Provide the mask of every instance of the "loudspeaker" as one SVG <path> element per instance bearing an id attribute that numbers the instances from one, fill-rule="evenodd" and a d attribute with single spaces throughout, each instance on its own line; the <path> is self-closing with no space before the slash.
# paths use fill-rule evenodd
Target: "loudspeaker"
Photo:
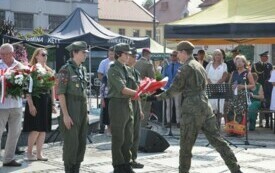
<path id="1" fill-rule="evenodd" d="M 143 152 L 162 152 L 166 150 L 170 145 L 165 138 L 156 132 L 148 129 L 142 128 L 140 130 L 139 150 Z"/>

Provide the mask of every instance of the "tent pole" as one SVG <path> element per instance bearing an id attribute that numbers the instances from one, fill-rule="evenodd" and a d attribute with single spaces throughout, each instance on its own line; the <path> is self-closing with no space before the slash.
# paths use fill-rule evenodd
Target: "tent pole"
<path id="1" fill-rule="evenodd" d="M 155 7 L 156 3 L 156 0 L 154 0 L 153 3 L 153 38 L 155 42 L 156 40 L 156 15 L 155 17 L 156 13 L 156 5 Z"/>
<path id="2" fill-rule="evenodd" d="M 92 76 L 91 71 L 91 47 L 90 44 L 88 48 L 89 48 L 88 60 L 89 66 L 89 84 L 90 82 L 89 87 L 89 93 L 88 97 L 89 95 L 88 102 L 89 108 L 88 106 L 89 110 L 87 111 L 91 111 L 91 101 L 92 103 L 91 98 L 92 100 L 91 95 L 92 83 L 91 78 L 91 74 Z"/>
<path id="3" fill-rule="evenodd" d="M 167 44 L 166 40 L 164 40 L 164 54 L 166 54 L 166 50 Z"/>
<path id="4" fill-rule="evenodd" d="M 162 106 L 162 127 L 164 127 L 165 121 L 165 116 L 166 112 L 165 111 L 165 101 L 163 101 Z M 165 61 L 166 57 L 165 58 L 166 54 L 166 45 L 167 43 L 165 38 L 164 41 L 164 47 L 163 45 L 164 49 L 164 57 L 163 61 Z M 165 66 L 162 67 L 165 68 Z"/>

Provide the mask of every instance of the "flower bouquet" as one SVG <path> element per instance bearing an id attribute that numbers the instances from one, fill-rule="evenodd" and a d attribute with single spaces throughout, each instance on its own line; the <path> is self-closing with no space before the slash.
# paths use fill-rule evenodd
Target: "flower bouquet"
<path id="1" fill-rule="evenodd" d="M 29 70 L 27 69 L 18 69 L 14 68 L 16 69 L 8 69 L 3 71 L 2 69 L 1 74 L 1 102 L 3 102 L 4 97 L 8 96 L 8 95 L 14 98 L 21 97 L 28 88 L 29 76 Z"/>
<path id="2" fill-rule="evenodd" d="M 32 92 L 31 92 L 33 96 L 35 96 L 39 97 L 40 94 L 43 93 L 47 92 L 52 89 L 52 88 L 55 84 L 55 77 L 53 72 L 48 71 L 44 68 L 43 68 L 41 64 L 37 64 L 33 66 L 32 66 L 30 70 L 30 75 L 32 79 L 33 83 Z"/>

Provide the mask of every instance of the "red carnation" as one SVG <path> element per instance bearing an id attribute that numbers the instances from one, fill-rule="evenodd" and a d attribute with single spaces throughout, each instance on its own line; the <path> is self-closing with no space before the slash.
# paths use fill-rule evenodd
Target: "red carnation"
<path id="1" fill-rule="evenodd" d="M 7 81 L 6 84 L 7 89 L 8 88 L 12 87 L 12 84 L 11 83 Z"/>
<path id="2" fill-rule="evenodd" d="M 15 71 L 14 75 L 19 75 L 19 72 L 17 71 Z"/>
<path id="3" fill-rule="evenodd" d="M 50 81 L 54 81 L 55 79 L 55 77 L 53 76 L 49 78 Z"/>
<path id="4" fill-rule="evenodd" d="M 28 69 L 24 69 L 24 71 L 26 74 L 30 74 L 30 70 Z"/>

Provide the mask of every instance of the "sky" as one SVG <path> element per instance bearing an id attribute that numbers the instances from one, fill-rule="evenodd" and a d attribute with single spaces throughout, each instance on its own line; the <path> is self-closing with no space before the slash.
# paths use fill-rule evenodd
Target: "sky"
<path id="1" fill-rule="evenodd" d="M 189 15 L 195 14 L 196 13 L 202 10 L 199 8 L 198 9 L 198 5 L 202 3 L 202 1 L 200 0 L 192 0 L 192 3 L 190 0 L 188 6 Z M 136 2 L 141 5 L 145 2 L 147 1 L 145 0 L 133 0 Z M 156 0 L 157 3 L 159 0 Z"/>
<path id="2" fill-rule="evenodd" d="M 139 4 L 141 5 L 147 0 L 133 0 L 135 1 Z M 158 0 L 155 1 L 157 2 Z"/>
<path id="3" fill-rule="evenodd" d="M 135 1 L 139 4 L 141 5 L 144 1 L 145 0 L 133 0 Z"/>

